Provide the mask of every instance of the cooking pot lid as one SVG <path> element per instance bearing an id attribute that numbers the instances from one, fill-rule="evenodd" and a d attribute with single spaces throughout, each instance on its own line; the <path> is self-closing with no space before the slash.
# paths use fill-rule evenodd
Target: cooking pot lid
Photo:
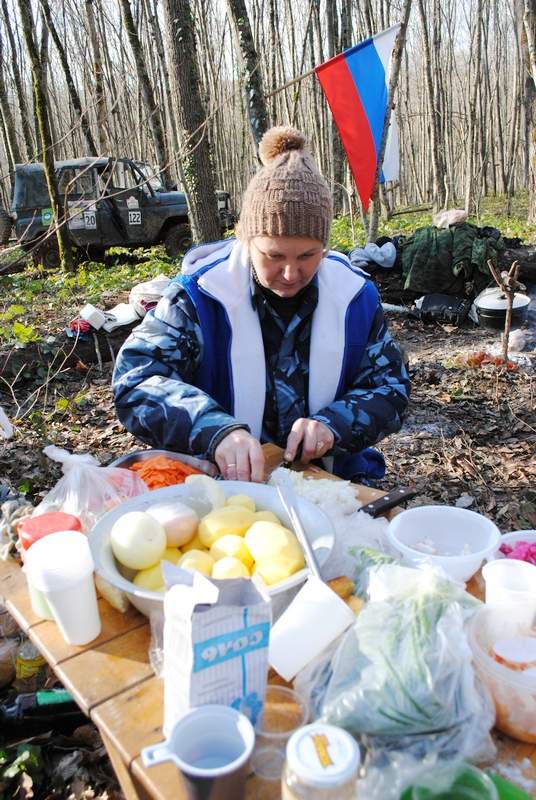
<path id="1" fill-rule="evenodd" d="M 483 290 L 475 299 L 475 305 L 482 310 L 506 310 L 507 306 L 507 300 L 505 294 L 497 287 L 492 287 Z M 514 310 L 523 308 L 529 305 L 530 301 L 530 297 L 521 293 L 514 293 L 513 308 Z"/>

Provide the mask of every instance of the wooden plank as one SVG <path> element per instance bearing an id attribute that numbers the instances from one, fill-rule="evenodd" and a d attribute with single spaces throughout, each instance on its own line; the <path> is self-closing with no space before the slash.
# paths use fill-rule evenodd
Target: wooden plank
<path id="1" fill-rule="evenodd" d="M 91 719 L 109 738 L 120 753 L 125 762 L 129 763 L 136 758 L 144 747 L 157 743 L 163 739 L 162 729 L 163 719 L 163 680 L 153 677 L 95 707 L 91 713 Z"/>
<path id="2" fill-rule="evenodd" d="M 180 772 L 174 762 L 167 762 L 147 768 L 144 767 L 141 756 L 134 760 L 131 766 L 131 772 L 134 777 L 147 791 L 152 800 L 192 800 L 181 777 Z"/>
<path id="3" fill-rule="evenodd" d="M 129 608 L 127 612 L 123 614 L 110 606 L 108 602 L 101 598 L 98 602 L 102 628 L 100 635 L 94 641 L 82 646 L 74 646 L 67 643 L 64 639 L 56 623 L 52 621 L 44 621 L 40 626 L 32 627 L 29 631 L 30 637 L 45 657 L 50 665 L 54 666 L 70 658 L 97 647 L 106 642 L 137 628 L 147 625 L 147 619 L 133 608 Z"/>
<path id="4" fill-rule="evenodd" d="M 27 587 L 26 578 L 19 564 L 14 559 L 10 558 L 5 561 L 0 560 L 0 599 L 25 633 L 33 626 L 42 624 L 43 620 L 33 611 Z"/>
<path id="5" fill-rule="evenodd" d="M 108 737 L 101 732 L 101 736 L 105 745 L 107 752 L 126 800 L 150 800 L 150 796 L 130 773 L 128 767 L 124 764 L 120 755 Z"/>
<path id="6" fill-rule="evenodd" d="M 148 650 L 150 642 L 150 625 L 144 625 L 95 648 L 86 651 L 56 665 L 54 671 L 65 686 L 73 695 L 80 708 L 87 714 L 97 705 L 151 677 L 153 672 L 148 660 Z"/>

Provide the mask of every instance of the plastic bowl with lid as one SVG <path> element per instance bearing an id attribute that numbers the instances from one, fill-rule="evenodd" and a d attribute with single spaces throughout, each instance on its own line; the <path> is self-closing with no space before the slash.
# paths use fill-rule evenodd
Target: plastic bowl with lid
<path id="1" fill-rule="evenodd" d="M 483 606 L 472 618 L 468 626 L 468 640 L 473 653 L 474 666 L 480 678 L 490 691 L 495 705 L 496 713 L 496 727 L 504 733 L 520 741 L 536 744 L 536 670 L 532 669 L 518 671 L 498 662 L 493 656 L 493 646 L 498 640 L 517 636 L 536 635 L 536 631 L 519 621 L 509 610 L 490 606 Z"/>
<path id="2" fill-rule="evenodd" d="M 394 517 L 389 524 L 387 531 L 391 543 L 404 557 L 407 562 L 416 566 L 426 563 L 441 567 L 450 578 L 459 581 L 467 581 L 477 572 L 486 557 L 496 550 L 500 537 L 500 531 L 491 520 L 476 512 L 452 506 L 432 505 L 411 508 L 403 511 Z"/>

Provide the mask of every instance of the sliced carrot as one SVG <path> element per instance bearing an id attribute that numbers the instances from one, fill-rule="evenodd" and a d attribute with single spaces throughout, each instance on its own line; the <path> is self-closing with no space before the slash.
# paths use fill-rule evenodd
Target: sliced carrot
<path id="1" fill-rule="evenodd" d="M 154 489 L 177 484 L 182 483 L 188 475 L 195 474 L 201 474 L 201 471 L 180 461 L 176 460 L 161 455 L 149 458 L 143 461 L 136 462 L 129 468 L 138 473 L 149 489 Z"/>

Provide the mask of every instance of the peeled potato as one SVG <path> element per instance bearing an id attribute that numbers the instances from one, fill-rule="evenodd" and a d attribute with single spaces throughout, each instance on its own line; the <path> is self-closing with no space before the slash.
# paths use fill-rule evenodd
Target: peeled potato
<path id="1" fill-rule="evenodd" d="M 283 556 L 279 556 L 256 564 L 254 574 L 258 574 L 269 587 L 285 580 L 299 570 L 304 564 L 299 565 L 296 559 Z"/>
<path id="2" fill-rule="evenodd" d="M 185 553 L 195 549 L 196 550 L 207 550 L 201 541 L 197 533 L 187 544 L 183 545 L 181 549 L 183 553 Z"/>
<path id="3" fill-rule="evenodd" d="M 182 555 L 181 549 L 177 547 L 169 547 L 165 549 L 160 561 L 165 560 L 170 562 L 173 564 L 177 564 Z"/>
<path id="4" fill-rule="evenodd" d="M 177 564 L 177 566 L 187 569 L 196 570 L 210 577 L 211 575 L 214 564 L 214 560 L 207 552 L 193 549 L 182 555 Z"/>
<path id="5" fill-rule="evenodd" d="M 116 559 L 127 567 L 138 570 L 142 570 L 151 567 L 159 562 L 166 547 L 166 535 L 162 524 L 145 512 L 139 511 L 133 511 L 124 514 L 116 520 L 111 530 L 110 539 L 112 550 Z"/>
<path id="6" fill-rule="evenodd" d="M 216 541 L 212 546 L 210 550 L 210 554 L 216 561 L 228 557 L 232 557 L 237 559 L 243 563 L 249 571 L 253 566 L 254 560 L 245 542 L 243 537 L 232 534 L 227 534 Z"/>
<path id="7" fill-rule="evenodd" d="M 201 519 L 198 530 L 198 534 L 201 541 L 205 546 L 209 548 L 220 538 L 228 534 L 243 535 L 253 523 L 255 520 L 254 514 L 248 509 L 238 506 L 229 506 L 217 510 L 210 513 Z"/>
<path id="8" fill-rule="evenodd" d="M 165 592 L 165 585 L 160 562 L 158 564 L 152 567 L 139 571 L 132 582 L 138 587 L 150 591 L 161 592 Z"/>
<path id="9" fill-rule="evenodd" d="M 250 577 L 250 573 L 246 566 L 239 560 L 233 557 L 224 557 L 217 561 L 214 565 L 212 572 L 212 577 L 218 579 L 248 578 Z"/>
<path id="10" fill-rule="evenodd" d="M 179 547 L 188 542 L 194 537 L 198 526 L 199 518 L 195 512 L 185 504 L 179 501 L 175 500 L 153 504 L 147 509 L 147 513 L 159 521 L 162 525 L 166 533 L 167 543 L 168 547 Z"/>
<path id="11" fill-rule="evenodd" d="M 283 525 L 280 520 L 273 512 L 266 510 L 260 510 L 255 512 L 255 521 L 263 521 L 272 522 L 279 525 Z"/>
<path id="12" fill-rule="evenodd" d="M 237 495 L 233 495 L 227 498 L 226 506 L 238 506 L 246 508 L 253 512 L 257 511 L 256 510 L 256 505 L 253 499 L 247 495 L 243 494 L 239 494 Z"/>
<path id="13" fill-rule="evenodd" d="M 303 552 L 296 537 L 292 532 L 281 525 L 270 522 L 256 521 L 245 534 L 245 541 L 255 561 L 260 562 L 277 557 L 282 553 L 289 556 L 294 556 L 303 566 Z"/>

